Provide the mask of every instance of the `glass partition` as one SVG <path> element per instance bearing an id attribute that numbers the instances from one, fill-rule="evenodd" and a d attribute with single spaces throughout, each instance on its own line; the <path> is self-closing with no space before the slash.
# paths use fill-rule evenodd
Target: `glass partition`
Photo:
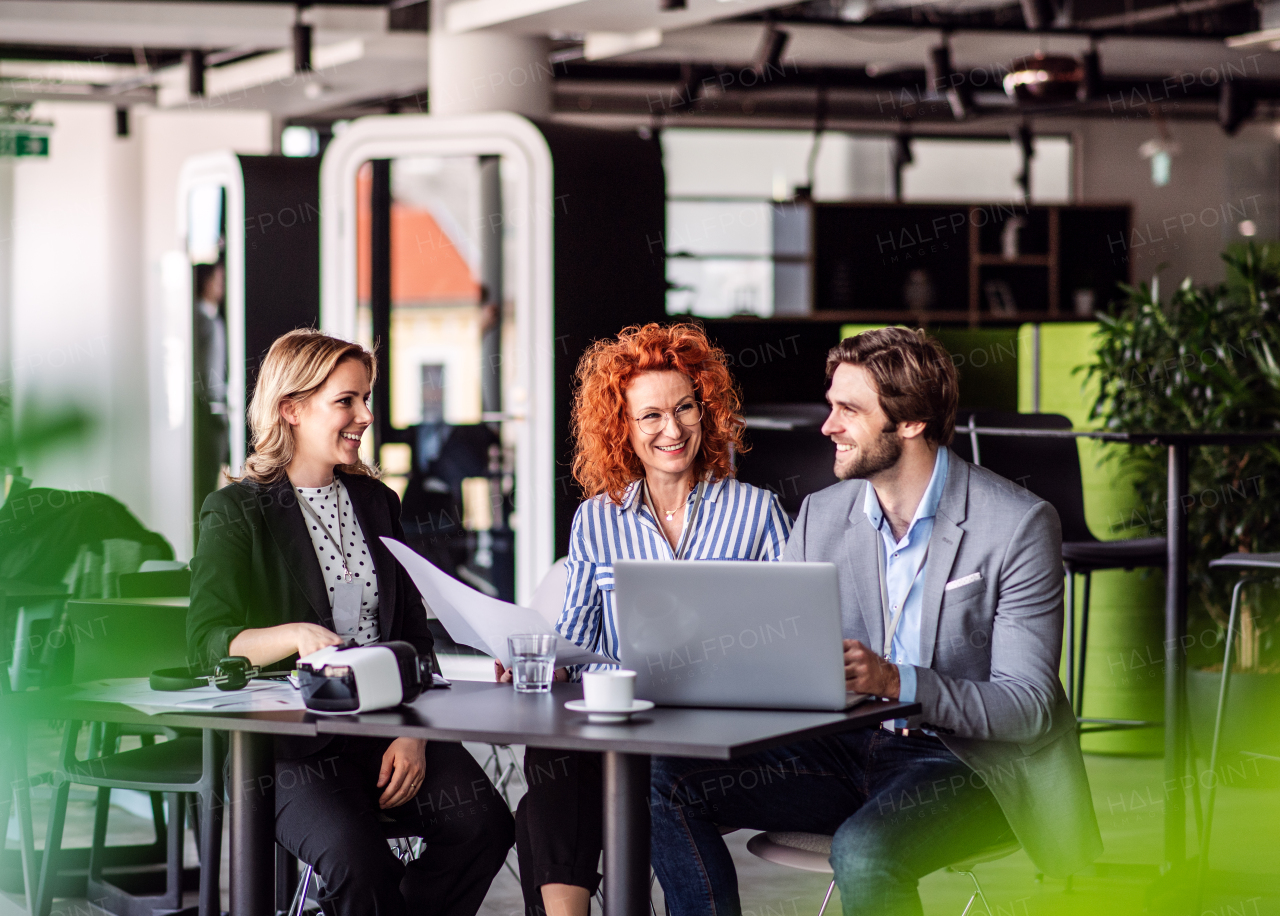
<path id="1" fill-rule="evenodd" d="M 417 156 L 366 162 L 357 173 L 357 327 L 361 343 L 378 348 L 381 377 L 374 391 L 375 435 L 366 439 L 367 459 L 379 462 L 386 482 L 402 495 L 402 518 L 409 544 L 431 561 L 482 592 L 508 600 L 515 600 L 513 512 L 515 432 L 503 410 L 503 395 L 514 383 L 514 309 L 502 291 L 508 232 L 503 206 L 501 162 L 494 156 Z"/>

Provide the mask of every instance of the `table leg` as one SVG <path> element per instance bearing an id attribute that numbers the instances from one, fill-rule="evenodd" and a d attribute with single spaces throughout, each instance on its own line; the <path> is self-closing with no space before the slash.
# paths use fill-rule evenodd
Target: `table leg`
<path id="1" fill-rule="evenodd" d="M 233 730 L 231 734 L 230 827 L 230 911 L 236 916 L 275 916 L 274 839 L 275 802 L 274 795 L 274 749 L 272 736 Z"/>
<path id="2" fill-rule="evenodd" d="M 606 916 L 641 916 L 649 912 L 650 818 L 649 809 L 650 773 L 650 756 L 609 751 L 604 753 L 604 893 Z"/>
<path id="3" fill-rule="evenodd" d="M 41 858 L 35 847 L 27 755 L 27 723 L 24 716 L 17 720 L 9 720 L 6 724 L 10 730 L 9 757 L 6 775 L 12 808 L 17 816 L 19 831 L 20 859 L 28 914 L 34 912 L 36 891 L 41 864 Z M 4 819 L 6 828 L 11 815 Z"/>
<path id="4" fill-rule="evenodd" d="M 6 646 L 9 650 L 6 658 L 0 660 L 3 664 L 3 669 L 0 673 L 0 695 L 12 693 L 9 675 L 9 670 L 13 659 L 20 647 L 17 633 L 15 632 L 13 644 Z M 9 602 L 7 594 L 0 593 L 0 639 L 6 638 L 7 633 Z"/>
<path id="5" fill-rule="evenodd" d="M 1168 532 L 1165 616 L 1165 693 L 1164 702 L 1165 738 L 1164 774 L 1165 778 L 1164 863 L 1166 869 L 1181 867 L 1186 859 L 1185 812 L 1186 796 L 1182 782 L 1185 771 L 1185 649 L 1183 641 L 1187 627 L 1186 596 L 1187 582 L 1186 557 L 1187 553 L 1186 498 L 1188 490 L 1189 447 L 1184 444 L 1168 445 Z"/>

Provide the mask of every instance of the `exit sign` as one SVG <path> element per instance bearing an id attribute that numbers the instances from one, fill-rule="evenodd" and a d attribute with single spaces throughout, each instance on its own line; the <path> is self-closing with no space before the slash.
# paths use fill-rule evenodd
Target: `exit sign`
<path id="1" fill-rule="evenodd" d="M 25 124 L 0 124 L 0 158 L 47 157 L 49 153 L 49 125 Z"/>

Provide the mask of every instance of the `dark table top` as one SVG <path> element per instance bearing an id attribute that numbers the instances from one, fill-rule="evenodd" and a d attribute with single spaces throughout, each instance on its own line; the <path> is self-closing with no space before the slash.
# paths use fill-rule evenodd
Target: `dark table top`
<path id="1" fill-rule="evenodd" d="M 231 713 L 169 713 L 151 716 L 118 704 L 68 699 L 69 687 L 8 696 L 0 701 L 0 718 L 16 717 L 77 719 L 297 735 L 334 734 L 386 737 L 412 736 L 428 739 L 526 745 L 570 749 L 726 759 L 796 741 L 917 714 L 921 705 L 873 700 L 845 712 L 716 709 L 663 707 L 635 716 L 629 724 L 604 725 L 588 723 L 586 715 L 565 710 L 564 701 L 582 697 L 580 684 L 556 684 L 548 695 L 515 694 L 509 685 L 461 680 L 448 690 L 431 690 L 407 707 L 359 715 L 319 716 L 309 712 Z"/>
<path id="2" fill-rule="evenodd" d="M 179 728 L 208 728 L 300 736 L 313 736 L 317 734 L 313 716 L 305 711 L 281 711 L 246 713 L 177 712 L 151 715 L 122 704 L 75 698 L 68 696 L 80 692 L 80 687 L 61 687 L 11 694 L 0 697 L 0 727 L 12 721 L 37 719 L 99 721 L 133 725 L 148 724 Z"/>
<path id="3" fill-rule="evenodd" d="M 636 716 L 627 724 L 591 724 L 586 715 L 564 709 L 565 701 L 582 698 L 581 684 L 555 684 L 550 694 L 515 694 L 509 685 L 461 680 L 448 690 L 431 690 L 409 707 L 354 716 L 322 717 L 316 724 L 320 733 L 415 737 L 517 744 L 580 750 L 600 750 L 725 759 L 782 744 L 919 713 L 920 705 L 874 700 L 846 712 L 720 709 L 660 707 Z"/>
<path id="4" fill-rule="evenodd" d="M 68 595 L 68 589 L 63 584 L 50 585 L 36 584 L 13 579 L 0 579 L 0 598 L 13 597 L 33 598 L 46 597 L 63 597 Z"/>
<path id="5" fill-rule="evenodd" d="M 106 607 L 128 606 L 161 607 L 180 608 L 185 609 L 190 607 L 190 597 L 180 596 L 165 597 L 86 599 L 70 599 L 68 603 L 89 607 L 108 606 Z"/>

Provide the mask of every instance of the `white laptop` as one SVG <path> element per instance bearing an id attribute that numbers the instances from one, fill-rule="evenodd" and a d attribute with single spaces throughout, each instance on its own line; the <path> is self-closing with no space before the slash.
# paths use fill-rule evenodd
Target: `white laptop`
<path id="1" fill-rule="evenodd" d="M 624 667 L 637 671 L 636 696 L 662 705 L 775 709 L 844 710 L 867 698 L 862 694 L 846 693 L 837 569 L 834 564 L 733 561 L 616 561 L 614 568 L 620 659 Z"/>

